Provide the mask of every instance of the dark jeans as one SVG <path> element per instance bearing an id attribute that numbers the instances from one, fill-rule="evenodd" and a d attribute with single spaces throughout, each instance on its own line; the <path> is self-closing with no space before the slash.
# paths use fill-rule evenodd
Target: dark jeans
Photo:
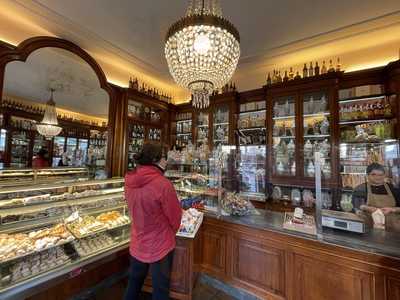
<path id="1" fill-rule="evenodd" d="M 136 300 L 140 299 L 140 295 L 144 281 L 148 273 L 149 267 L 151 272 L 153 292 L 152 297 L 153 300 L 165 300 L 169 299 L 169 295 L 170 277 L 173 259 L 174 251 L 172 251 L 163 258 L 161 260 L 154 263 L 144 263 L 140 261 L 133 257 L 131 257 L 131 263 L 130 270 L 128 287 L 125 294 L 125 300 Z"/>

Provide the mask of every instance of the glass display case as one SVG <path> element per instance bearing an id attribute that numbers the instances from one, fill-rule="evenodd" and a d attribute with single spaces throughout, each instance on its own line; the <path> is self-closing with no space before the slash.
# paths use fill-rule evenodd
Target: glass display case
<path id="1" fill-rule="evenodd" d="M 317 150 L 322 154 L 322 158 L 324 162 L 323 169 L 322 169 L 324 178 L 331 178 L 331 120 L 327 92 L 323 91 L 308 93 L 303 95 L 303 144 L 304 142 L 303 154 L 304 176 L 312 178 L 315 174 L 315 166 L 314 155 Z"/>
<path id="2" fill-rule="evenodd" d="M 197 121 L 196 132 L 197 130 L 196 137 L 196 146 L 198 147 L 204 144 L 204 143 L 208 144 L 209 143 L 208 138 L 209 140 L 209 113 L 207 112 L 199 112 L 197 116 Z"/>
<path id="3" fill-rule="evenodd" d="M 62 156 L 64 152 L 65 146 L 65 140 L 66 138 L 62 136 L 55 136 L 53 140 L 53 157 L 52 166 L 55 167 L 59 166 L 61 159 L 62 161 Z"/>
<path id="4" fill-rule="evenodd" d="M 162 130 L 159 128 L 149 128 L 148 131 L 147 135 L 147 139 L 150 141 L 154 141 L 161 142 L 162 140 Z"/>
<path id="5" fill-rule="evenodd" d="M 190 112 L 187 112 L 183 113 L 178 113 L 176 116 L 176 146 L 181 147 L 187 146 L 190 141 L 191 143 L 193 138 L 192 135 L 192 113 Z"/>
<path id="6" fill-rule="evenodd" d="M 0 188 L 7 187 L 34 184 L 39 184 L 51 182 L 61 182 L 81 180 L 87 180 L 89 177 L 89 172 L 87 168 L 81 167 L 60 167 L 56 168 L 28 169 L 4 169 L 0 170 Z"/>
<path id="7" fill-rule="evenodd" d="M 4 168 L 5 160 L 6 142 L 7 135 L 7 131 L 4 129 L 0 129 L 0 169 L 2 169 Z"/>
<path id="8" fill-rule="evenodd" d="M 10 168 L 27 168 L 31 159 L 31 153 L 30 149 L 31 147 L 30 140 L 31 142 L 30 135 L 30 131 L 11 130 L 11 135 Z"/>
<path id="9" fill-rule="evenodd" d="M 229 105 L 225 104 L 227 105 L 222 105 L 218 106 L 214 109 L 213 118 L 213 146 L 215 150 L 218 146 L 229 145 L 229 125 L 230 127 L 229 120 L 230 113 L 229 109 Z"/>
<path id="10" fill-rule="evenodd" d="M 248 145 L 246 146 L 239 146 L 239 153 L 237 161 L 238 166 L 237 173 L 238 171 L 239 190 L 241 195 L 250 197 L 254 200 L 265 201 L 266 193 L 266 145 L 252 146 Z"/>
<path id="11" fill-rule="evenodd" d="M 132 170 L 136 165 L 135 164 L 134 156 L 139 153 L 144 143 L 145 139 L 145 127 L 142 125 L 133 124 L 129 124 L 128 132 L 129 134 L 129 138 L 128 159 L 128 170 Z"/>
<path id="12" fill-rule="evenodd" d="M 259 101 L 257 102 L 251 102 L 245 103 L 240 105 L 240 111 L 238 115 L 238 119 L 237 126 L 238 130 L 237 132 L 239 139 L 239 145 L 266 145 L 266 101 Z"/>
<path id="13" fill-rule="evenodd" d="M 0 190 L 1 221 L 0 226 L 0 242 L 2 246 L 0 254 L 0 270 L 1 276 L 0 291 L 4 292 L 12 288 L 23 285 L 28 280 L 37 279 L 50 272 L 59 270 L 73 264 L 78 264 L 87 257 L 102 253 L 129 243 L 129 227 L 130 221 L 123 195 L 123 178 L 98 181 L 77 182 L 66 184 L 56 184 L 28 186 L 4 189 Z"/>
<path id="14" fill-rule="evenodd" d="M 90 130 L 89 143 L 87 153 L 87 165 L 89 169 L 92 176 L 98 176 L 98 172 L 104 172 L 106 167 L 107 147 L 108 132 L 106 131 Z"/>
<path id="15" fill-rule="evenodd" d="M 272 141 L 272 146 L 273 150 L 272 157 L 272 174 L 280 176 L 296 176 L 296 100 L 295 96 L 285 96 L 273 99 L 273 108 Z"/>

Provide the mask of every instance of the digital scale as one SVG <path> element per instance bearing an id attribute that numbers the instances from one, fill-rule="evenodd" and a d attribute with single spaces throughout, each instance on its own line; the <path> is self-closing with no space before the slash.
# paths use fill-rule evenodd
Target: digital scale
<path id="1" fill-rule="evenodd" d="M 348 231 L 358 233 L 365 233 L 365 225 L 362 219 L 353 213 L 349 213 L 345 212 L 328 210 L 322 210 L 322 226 L 331 228 L 336 229 Z"/>

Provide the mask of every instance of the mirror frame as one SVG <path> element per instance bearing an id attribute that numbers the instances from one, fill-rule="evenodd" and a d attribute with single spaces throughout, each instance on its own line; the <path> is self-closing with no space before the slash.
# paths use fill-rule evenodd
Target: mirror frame
<path id="1" fill-rule="evenodd" d="M 108 176 L 116 176 L 121 175 L 121 161 L 118 160 L 119 156 L 115 153 L 118 148 L 119 138 L 115 138 L 121 135 L 116 132 L 115 124 L 118 124 L 120 105 L 116 105 L 118 101 L 119 87 L 108 83 L 105 74 L 100 66 L 93 57 L 80 47 L 72 42 L 67 40 L 54 37 L 40 36 L 27 39 L 16 46 L 7 43 L 0 40 L 0 108 L 1 106 L 6 65 L 10 62 L 15 61 L 20 61 L 25 62 L 30 55 L 35 51 L 42 48 L 57 48 L 66 50 L 73 53 L 85 61 L 95 73 L 100 83 L 100 87 L 108 93 L 109 97 L 108 126 L 107 157 L 106 159 Z"/>

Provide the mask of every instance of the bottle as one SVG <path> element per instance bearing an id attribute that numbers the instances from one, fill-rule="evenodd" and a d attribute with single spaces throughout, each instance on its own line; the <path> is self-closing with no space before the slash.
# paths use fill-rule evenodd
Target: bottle
<path id="1" fill-rule="evenodd" d="M 391 117 L 392 115 L 392 111 L 390 103 L 390 102 L 386 97 L 384 107 L 384 116 L 387 117 Z"/>
<path id="2" fill-rule="evenodd" d="M 308 70 L 306 64 L 304 64 L 303 73 L 303 78 L 309 77 L 308 76 Z"/>
<path id="3" fill-rule="evenodd" d="M 309 77 L 313 77 L 314 75 L 314 69 L 312 63 L 313 62 L 310 62 L 310 66 L 308 70 L 308 75 Z"/>
<path id="4" fill-rule="evenodd" d="M 316 62 L 314 70 L 314 74 L 315 76 L 319 76 L 320 74 L 320 68 L 318 64 L 318 62 Z"/>
<path id="5" fill-rule="evenodd" d="M 290 67 L 289 74 L 289 80 L 293 80 L 294 78 L 294 74 L 293 69 L 294 68 Z"/>
<path id="6" fill-rule="evenodd" d="M 268 73 L 267 79 L 267 83 L 266 83 L 268 86 L 272 84 L 272 79 L 271 81 L 270 73 Z"/>
<path id="7" fill-rule="evenodd" d="M 277 83 L 278 81 L 277 75 L 277 71 L 275 69 L 273 72 L 272 83 Z"/>
<path id="8" fill-rule="evenodd" d="M 325 63 L 325 61 L 323 61 L 323 64 L 321 68 L 321 74 L 326 74 L 327 73 L 327 69 Z"/>
<path id="9" fill-rule="evenodd" d="M 280 73 L 280 70 L 278 73 L 277 80 L 279 83 L 282 82 L 282 77 Z"/>
<path id="10" fill-rule="evenodd" d="M 297 70 L 296 75 L 294 78 L 295 79 L 301 79 L 301 77 L 298 71 Z"/>
<path id="11" fill-rule="evenodd" d="M 283 78 L 283 82 L 285 82 L 289 81 L 289 77 L 288 76 L 287 71 L 285 71 L 285 74 Z"/>
<path id="12" fill-rule="evenodd" d="M 328 69 L 328 73 L 333 72 L 335 72 L 335 69 L 333 65 L 332 60 L 330 60 L 329 68 Z"/>
<path id="13" fill-rule="evenodd" d="M 337 59 L 336 72 L 340 72 L 341 68 L 340 60 L 338 57 Z"/>

